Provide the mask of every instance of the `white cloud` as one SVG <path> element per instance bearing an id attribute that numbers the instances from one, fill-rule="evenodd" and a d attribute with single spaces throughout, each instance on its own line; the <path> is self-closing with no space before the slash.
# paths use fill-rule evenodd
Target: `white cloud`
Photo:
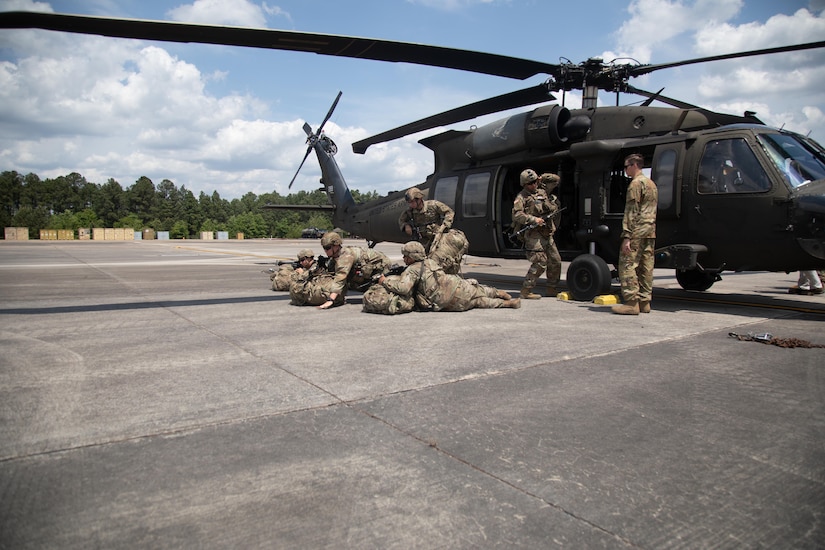
<path id="1" fill-rule="evenodd" d="M 185 4 L 168 11 L 167 14 L 174 20 L 184 22 L 193 22 L 220 25 L 224 25 L 261 28 L 266 27 L 265 11 L 262 7 L 247 0 L 196 0 L 191 4 Z"/>

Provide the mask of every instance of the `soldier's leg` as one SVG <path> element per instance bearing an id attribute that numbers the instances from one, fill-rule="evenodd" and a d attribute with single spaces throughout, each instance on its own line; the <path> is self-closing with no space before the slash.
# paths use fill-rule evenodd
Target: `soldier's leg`
<path id="1" fill-rule="evenodd" d="M 637 275 L 638 287 L 637 296 L 640 301 L 650 303 L 652 296 L 653 274 L 655 260 L 654 255 L 655 242 L 654 239 L 643 239 L 639 244 L 639 255 L 637 271 Z"/>
<path id="2" fill-rule="evenodd" d="M 552 238 L 548 240 L 548 244 L 546 249 L 547 259 L 546 278 L 547 276 L 547 294 L 549 297 L 553 297 L 557 295 L 557 289 L 560 278 L 562 266 L 562 261 L 555 243 Z"/>
<path id="3" fill-rule="evenodd" d="M 639 251 L 639 245 L 638 241 L 631 241 L 631 251 L 627 253 L 620 252 L 618 263 L 619 276 L 623 301 L 626 302 L 638 299 L 639 285 L 637 273 L 637 269 L 639 265 L 638 257 Z"/>
<path id="4" fill-rule="evenodd" d="M 526 257 L 532 263 L 527 273 L 523 284 L 521 293 L 522 297 L 532 299 L 541 297 L 531 292 L 535 287 L 540 276 L 545 273 L 547 266 L 547 256 L 545 251 L 539 238 L 525 238 Z"/>

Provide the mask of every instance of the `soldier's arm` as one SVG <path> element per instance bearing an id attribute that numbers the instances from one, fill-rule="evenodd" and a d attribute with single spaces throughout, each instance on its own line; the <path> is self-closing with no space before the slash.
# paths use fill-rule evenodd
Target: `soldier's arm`
<path id="1" fill-rule="evenodd" d="M 401 275 L 384 277 L 381 284 L 388 290 L 397 294 L 404 296 L 410 296 L 418 280 L 418 276 L 421 266 L 417 263 L 408 266 Z"/>

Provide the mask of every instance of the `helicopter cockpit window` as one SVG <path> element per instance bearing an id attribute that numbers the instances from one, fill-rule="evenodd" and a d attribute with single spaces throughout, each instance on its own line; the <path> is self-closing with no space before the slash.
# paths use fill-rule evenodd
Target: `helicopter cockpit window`
<path id="1" fill-rule="evenodd" d="M 444 203 L 454 210 L 455 210 L 456 200 L 456 195 L 458 184 L 458 176 L 451 176 L 439 179 L 436 183 L 433 199 L 437 200 Z"/>
<path id="2" fill-rule="evenodd" d="M 757 137 L 776 166 L 791 186 L 796 187 L 810 181 L 825 179 L 825 155 L 819 150 L 811 146 L 810 142 L 800 139 L 796 136 L 789 134 L 762 134 Z"/>
<path id="3" fill-rule="evenodd" d="M 770 188 L 770 180 L 746 141 L 741 138 L 732 138 L 712 141 L 706 144 L 699 169 L 698 180 L 698 192 L 702 194 L 719 194 L 767 192 Z"/>
<path id="4" fill-rule="evenodd" d="M 490 173 L 469 174 L 465 179 L 462 197 L 462 216 L 465 218 L 482 217 L 487 215 L 487 197 L 490 179 Z"/>

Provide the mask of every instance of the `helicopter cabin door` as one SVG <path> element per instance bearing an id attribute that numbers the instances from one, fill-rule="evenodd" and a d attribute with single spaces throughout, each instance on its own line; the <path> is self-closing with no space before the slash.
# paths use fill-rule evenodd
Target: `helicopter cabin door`
<path id="1" fill-rule="evenodd" d="M 470 253 L 479 255 L 486 254 L 495 254 L 499 250 L 495 247 L 493 231 L 494 224 L 490 198 L 493 191 L 493 172 L 489 170 L 446 175 L 441 175 L 435 180 L 432 198 L 448 205 L 455 213 L 454 227 L 463 231 L 470 244 Z"/>
<path id="2" fill-rule="evenodd" d="M 745 135 L 723 135 L 697 143 L 692 161 L 695 170 L 686 199 L 694 203 L 685 210 L 690 219 L 689 232 L 696 242 L 707 245 L 708 253 L 699 259 L 705 268 L 749 269 L 758 268 L 761 248 L 778 239 L 788 239 L 782 230 L 788 224 L 787 209 L 778 198 L 787 198 L 786 190 L 772 188 L 771 180 L 756 151 Z"/>

